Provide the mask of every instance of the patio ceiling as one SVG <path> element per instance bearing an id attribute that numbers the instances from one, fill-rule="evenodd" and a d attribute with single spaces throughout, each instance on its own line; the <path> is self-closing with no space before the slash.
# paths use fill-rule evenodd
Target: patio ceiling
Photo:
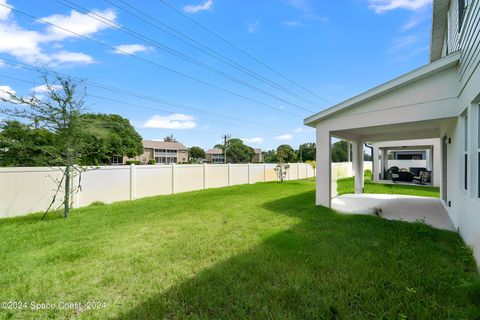
<path id="1" fill-rule="evenodd" d="M 445 119 L 440 119 L 432 120 L 401 123 L 386 125 L 365 127 L 342 130 L 334 131 L 331 132 L 332 136 L 340 139 L 355 140 L 361 140 L 367 142 L 376 142 L 387 141 L 406 140 L 421 139 L 440 138 L 440 128 L 448 122 L 456 118 L 447 118 Z"/>

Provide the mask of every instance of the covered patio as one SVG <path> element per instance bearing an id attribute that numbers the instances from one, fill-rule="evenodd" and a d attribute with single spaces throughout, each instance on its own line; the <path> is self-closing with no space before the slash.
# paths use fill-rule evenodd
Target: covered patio
<path id="1" fill-rule="evenodd" d="M 340 213 L 351 214 L 356 214 L 377 215 L 389 220 L 397 220 L 411 222 L 422 222 L 439 229 L 455 231 L 455 228 L 441 200 L 436 198 L 402 195 L 380 194 L 345 194 L 332 199 L 332 208 Z"/>
<path id="2" fill-rule="evenodd" d="M 422 139 L 438 139 L 441 143 L 441 163 L 440 167 L 442 183 L 441 187 L 443 200 L 447 201 L 446 188 L 447 178 L 445 174 L 447 165 L 446 150 L 449 140 L 444 135 L 448 128 L 455 126 L 459 114 L 456 88 L 457 74 L 458 54 L 452 54 L 377 87 L 305 119 L 305 124 L 316 128 L 317 140 L 317 177 L 316 204 L 331 207 L 335 191 L 332 187 L 331 166 L 331 156 L 330 152 L 332 138 L 336 138 L 350 141 L 352 145 L 352 162 L 355 181 L 355 194 L 362 194 L 364 186 L 363 152 L 365 143 Z M 379 168 L 373 168 L 374 173 Z"/>

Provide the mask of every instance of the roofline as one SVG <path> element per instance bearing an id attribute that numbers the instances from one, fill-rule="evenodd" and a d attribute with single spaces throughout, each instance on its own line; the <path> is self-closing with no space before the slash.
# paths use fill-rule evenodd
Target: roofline
<path id="1" fill-rule="evenodd" d="M 423 78 L 446 69 L 454 65 L 458 64 L 460 57 L 460 52 L 456 52 L 456 53 L 449 55 L 429 64 L 423 66 L 394 79 L 384 83 L 360 94 L 333 106 L 308 117 L 304 119 L 304 124 L 315 128 L 316 121 L 317 122 L 332 115 L 355 106 L 366 101 L 388 93 L 408 84 L 419 80 Z"/>
<path id="2" fill-rule="evenodd" d="M 441 58 L 444 40 L 447 27 L 447 17 L 449 6 L 450 1 L 446 0 L 434 0 L 432 7 L 432 21 L 430 39 L 429 61 L 432 62 L 437 60 Z"/>

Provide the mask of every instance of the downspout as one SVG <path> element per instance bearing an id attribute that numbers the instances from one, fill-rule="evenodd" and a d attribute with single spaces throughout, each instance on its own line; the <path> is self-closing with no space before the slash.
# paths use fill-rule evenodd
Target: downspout
<path id="1" fill-rule="evenodd" d="M 373 181 L 374 174 L 375 170 L 374 165 L 375 162 L 373 158 L 374 156 L 373 151 L 373 147 L 366 143 L 364 143 L 365 147 L 370 148 L 371 152 L 372 162 L 372 168 L 371 181 Z"/>

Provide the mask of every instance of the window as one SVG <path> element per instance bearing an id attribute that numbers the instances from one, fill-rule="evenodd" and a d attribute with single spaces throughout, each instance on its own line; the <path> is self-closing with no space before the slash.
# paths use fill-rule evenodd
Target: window
<path id="1" fill-rule="evenodd" d="M 463 119 L 464 126 L 464 131 L 463 135 L 464 135 L 463 139 L 464 143 L 463 162 L 464 176 L 463 174 L 464 184 L 464 190 L 468 190 L 468 139 L 468 129 L 469 131 L 468 124 L 468 115 L 465 115 Z"/>

